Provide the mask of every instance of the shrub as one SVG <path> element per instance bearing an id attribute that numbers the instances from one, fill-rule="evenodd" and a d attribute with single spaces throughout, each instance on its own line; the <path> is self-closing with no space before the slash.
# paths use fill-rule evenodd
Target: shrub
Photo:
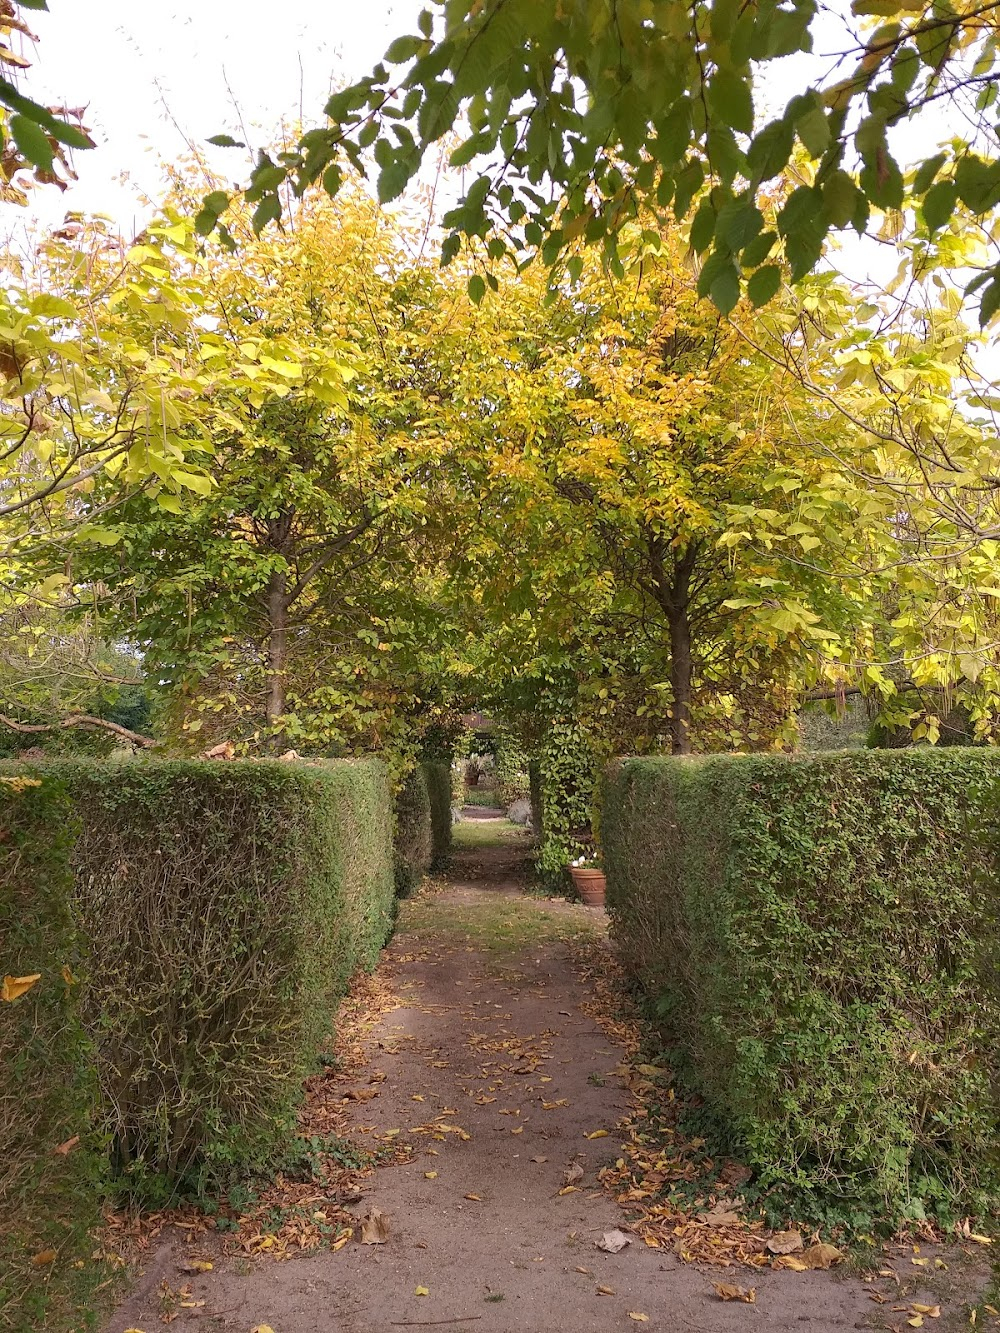
<path id="1" fill-rule="evenodd" d="M 85 1142 L 67 1158 L 67 1168 L 91 1171 L 97 1145 L 106 1145 L 117 1185 L 151 1202 L 271 1164 L 286 1146 L 305 1075 L 353 970 L 373 966 L 391 925 L 394 902 L 387 776 L 379 763 L 367 760 L 303 765 L 276 763 L 137 762 L 117 765 L 62 760 L 24 771 L 41 785 L 21 789 L 6 781 L 0 859 L 4 929 L 0 973 L 43 973 L 39 985 L 3 1013 L 4 1062 L 30 1090 L 31 1117 L 2 1144 L 18 1196 L 32 1180 L 52 1178 L 54 1190 L 65 1190 L 47 1156 L 55 1143 L 79 1132 Z"/>
<path id="2" fill-rule="evenodd" d="M 409 896 L 429 870 L 433 857 L 432 811 L 427 773 L 424 765 L 418 765 L 406 777 L 395 798 L 394 864 L 396 893 L 400 898 Z"/>
<path id="3" fill-rule="evenodd" d="M 593 855 L 593 824 L 601 771 L 599 742 L 576 721 L 554 721 L 548 729 L 537 751 L 535 768 L 540 820 L 535 826 L 539 837 L 536 859 L 536 870 L 543 883 L 554 889 L 568 888 L 567 865 L 580 855 Z"/>
<path id="4" fill-rule="evenodd" d="M 50 1264 L 32 1265 L 32 1257 L 53 1251 L 64 1273 L 73 1273 L 72 1264 L 90 1259 L 89 1229 L 99 1220 L 101 1145 L 96 1123 L 97 1087 L 93 1044 L 84 1029 L 80 1014 L 80 980 L 88 966 L 86 942 L 73 919 L 70 858 L 75 830 L 72 807 L 63 782 L 7 778 L 0 778 L 0 974 L 27 978 L 41 971 L 41 979 L 14 1001 L 0 1001 L 0 1283 L 0 1328 L 21 1330 L 55 1327 L 67 1312 L 59 1307 L 68 1296 L 63 1283 L 50 1281 Z M 84 1278 L 94 1283 L 104 1275 L 88 1262 Z"/>
<path id="5" fill-rule="evenodd" d="M 431 857 L 430 868 L 436 870 L 446 866 L 451 856 L 453 831 L 452 814 L 452 772 L 450 763 L 440 762 L 425 762 L 422 766 L 427 787 L 430 807 L 431 833 Z"/>
<path id="6" fill-rule="evenodd" d="M 1000 1053 L 997 886 L 999 756 L 994 752 L 920 749 L 906 752 L 859 752 L 791 759 L 775 756 L 629 760 L 609 772 L 603 821 L 612 933 L 628 965 L 657 1004 L 693 1086 L 777 1206 L 866 1227 L 870 1221 L 983 1212 L 998 1199 L 996 1088 Z"/>

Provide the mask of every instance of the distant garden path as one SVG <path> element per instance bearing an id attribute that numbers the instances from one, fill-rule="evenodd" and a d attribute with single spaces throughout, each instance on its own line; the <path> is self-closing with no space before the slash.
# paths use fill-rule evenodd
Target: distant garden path
<path id="1" fill-rule="evenodd" d="M 350 1092 L 351 1139 L 405 1160 L 362 1176 L 354 1236 L 334 1252 L 322 1247 L 277 1263 L 261 1241 L 256 1258 L 225 1252 L 210 1232 L 167 1228 L 151 1253 L 142 1279 L 106 1332 L 153 1331 L 166 1311 L 181 1321 L 243 1333 L 263 1326 L 277 1333 L 385 1333 L 405 1327 L 469 1328 L 477 1333 L 599 1333 L 628 1328 L 719 1330 L 808 1327 L 814 1333 L 867 1327 L 905 1327 L 904 1313 L 887 1314 L 899 1300 L 894 1280 L 867 1283 L 847 1275 L 691 1264 L 635 1235 L 617 1255 L 596 1248 L 604 1233 L 628 1225 L 628 1216 L 597 1180 L 597 1171 L 616 1162 L 622 1145 L 614 1130 L 633 1103 L 620 1071 L 626 1053 L 614 1038 L 614 1021 L 601 1026 L 593 1015 L 597 988 L 582 977 L 580 958 L 601 945 L 603 913 L 526 895 L 528 872 L 523 835 L 506 824 L 480 817 L 458 826 L 453 872 L 404 905 L 400 927 L 375 981 L 384 1012 L 366 1031 L 352 1068 L 338 1076 L 337 1104 Z M 389 1226 L 384 1244 L 361 1244 L 362 1219 L 378 1208 Z M 721 1300 L 712 1287 L 717 1280 L 757 1290 L 755 1304 Z M 938 1331 L 948 1326 L 947 1297 L 933 1287 L 907 1296 L 943 1305 Z M 908 1284 L 926 1272 L 909 1268 L 908 1249 L 890 1262 Z M 321 1215 L 325 1203 L 319 1190 L 310 1203 Z"/>

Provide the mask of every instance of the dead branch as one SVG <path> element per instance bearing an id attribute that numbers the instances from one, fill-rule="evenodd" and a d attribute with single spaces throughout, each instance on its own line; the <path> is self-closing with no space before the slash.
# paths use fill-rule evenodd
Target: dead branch
<path id="1" fill-rule="evenodd" d="M 155 739 L 139 734 L 113 722 L 86 714 L 72 714 L 55 723 L 47 724 L 28 724 L 18 722 L 4 714 L 0 714 L 0 723 L 17 733 L 28 734 L 48 733 L 78 727 L 107 730 L 132 743 L 144 748 L 152 747 L 157 743 Z"/>

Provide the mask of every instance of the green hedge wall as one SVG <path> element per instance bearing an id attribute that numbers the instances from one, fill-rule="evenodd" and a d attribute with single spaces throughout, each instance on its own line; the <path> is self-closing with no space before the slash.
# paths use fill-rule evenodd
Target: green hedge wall
<path id="1" fill-rule="evenodd" d="M 450 764 L 425 762 L 418 765 L 407 777 L 397 794 L 395 802 L 395 835 L 394 844 L 396 893 L 401 897 L 409 896 L 429 871 L 444 868 L 450 857 L 452 842 L 452 780 Z"/>
<path id="2" fill-rule="evenodd" d="M 42 980 L 14 1004 L 0 1004 L 0 1049 L 4 1071 L 3 1110 L 11 1097 L 7 1068 L 22 1072 L 36 1109 L 13 1133 L 6 1113 L 0 1129 L 0 1170 L 14 1171 L 15 1199 L 40 1175 L 67 1197 L 55 1171 L 111 1171 L 117 1185 L 151 1202 L 271 1163 L 287 1144 L 305 1075 L 353 970 L 374 965 L 394 919 L 389 781 L 381 763 L 363 760 L 314 764 L 60 761 L 18 770 L 41 785 L 0 784 L 0 975 L 42 973 Z M 49 1160 L 53 1146 L 79 1132 L 84 1140 L 62 1163 Z M 24 1238 L 19 1225 L 9 1235 L 15 1254 Z"/>
<path id="3" fill-rule="evenodd" d="M 612 933 L 629 967 L 655 1001 L 687 1074 L 722 1134 L 756 1172 L 756 1188 L 778 1208 L 793 1205 L 822 1219 L 865 1227 L 872 1221 L 992 1212 L 999 1199 L 997 1090 L 1000 1085 L 1000 928 L 997 920 L 1000 756 L 988 750 L 922 750 L 799 757 L 753 756 L 628 760 L 611 768 L 606 785 L 603 829 Z"/>
<path id="4" fill-rule="evenodd" d="M 419 765 L 407 775 L 395 798 L 394 864 L 396 893 L 400 897 L 408 897 L 430 869 L 433 857 L 432 813 L 427 775 L 423 765 Z"/>
<path id="5" fill-rule="evenodd" d="M 453 835 L 452 808 L 452 773 L 450 764 L 442 762 L 426 762 L 420 766 L 424 773 L 430 805 L 431 831 L 431 870 L 443 869 L 448 863 L 451 855 Z"/>

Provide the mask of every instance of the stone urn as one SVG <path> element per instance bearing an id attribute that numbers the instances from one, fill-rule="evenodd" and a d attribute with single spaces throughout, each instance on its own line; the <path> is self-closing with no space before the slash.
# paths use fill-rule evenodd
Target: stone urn
<path id="1" fill-rule="evenodd" d="M 571 866 L 569 870 L 575 887 L 584 905 L 596 907 L 604 907 L 605 903 L 606 881 L 605 873 L 601 869 Z"/>

